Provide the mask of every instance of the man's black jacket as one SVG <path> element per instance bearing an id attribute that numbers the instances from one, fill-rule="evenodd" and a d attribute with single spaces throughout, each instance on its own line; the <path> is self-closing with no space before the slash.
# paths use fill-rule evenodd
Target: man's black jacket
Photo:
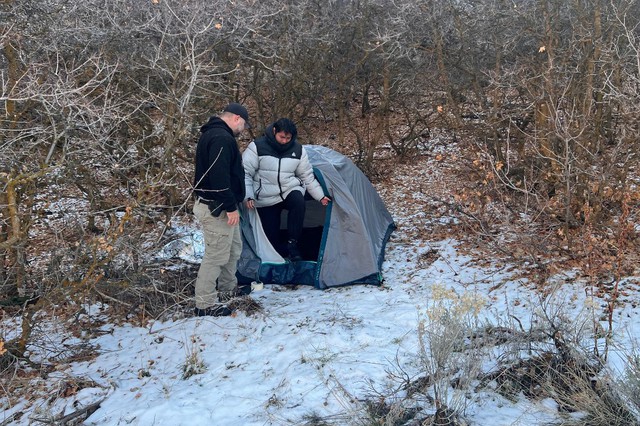
<path id="1" fill-rule="evenodd" d="M 201 129 L 201 135 L 198 142 L 195 159 L 195 177 L 194 182 L 195 194 L 200 197 L 202 201 L 208 204 L 213 215 L 218 216 L 222 210 L 229 212 L 237 210 L 237 205 L 243 201 L 245 196 L 244 173 L 241 154 L 231 128 L 221 118 L 213 116 Z"/>

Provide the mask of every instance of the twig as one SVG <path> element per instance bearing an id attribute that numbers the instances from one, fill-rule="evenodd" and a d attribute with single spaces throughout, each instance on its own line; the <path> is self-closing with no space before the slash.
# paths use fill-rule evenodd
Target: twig
<path id="1" fill-rule="evenodd" d="M 129 308 L 133 307 L 132 306 L 132 305 L 123 301 L 119 300 L 104 293 L 99 290 L 94 286 L 93 289 L 96 293 L 102 297 L 115 303 L 117 303 Z"/>
<path id="2" fill-rule="evenodd" d="M 221 148 L 216 157 L 209 167 L 204 173 L 198 182 L 191 188 L 189 193 L 185 199 L 185 200 L 174 213 L 168 221 L 167 221 L 158 238 L 156 241 L 156 245 L 160 241 L 168 228 L 171 222 L 184 207 L 185 209 L 188 202 L 191 196 L 195 190 L 202 181 L 207 175 L 214 165 L 218 160 L 222 154 L 224 148 Z"/>
<path id="3" fill-rule="evenodd" d="M 9 416 L 2 422 L 1 421 L 0 426 L 7 426 L 11 424 L 15 420 L 23 414 L 22 412 L 16 412 Z"/>
<path id="4" fill-rule="evenodd" d="M 101 399 L 101 400 L 84 407 L 76 411 L 56 419 L 31 418 L 31 420 L 39 422 L 48 424 L 65 425 L 66 423 L 91 411 L 95 411 L 101 404 L 106 398 Z"/>

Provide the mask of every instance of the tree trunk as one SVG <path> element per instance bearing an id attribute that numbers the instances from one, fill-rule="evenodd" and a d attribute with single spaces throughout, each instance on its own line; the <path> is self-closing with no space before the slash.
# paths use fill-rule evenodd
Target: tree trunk
<path id="1" fill-rule="evenodd" d="M 0 288 L 2 295 L 11 297 L 19 294 L 19 289 L 23 287 L 25 281 L 24 258 L 24 249 L 20 243 L 22 239 L 21 224 L 18 207 L 16 188 L 16 182 L 14 176 L 10 175 L 5 185 L 6 189 L 6 205 L 5 211 L 8 218 L 8 224 L 6 234 L 6 239 L 0 242 L 0 247 L 5 253 L 5 260 L 3 263 L 3 274 L 9 279 L 3 280 L 4 285 Z"/>

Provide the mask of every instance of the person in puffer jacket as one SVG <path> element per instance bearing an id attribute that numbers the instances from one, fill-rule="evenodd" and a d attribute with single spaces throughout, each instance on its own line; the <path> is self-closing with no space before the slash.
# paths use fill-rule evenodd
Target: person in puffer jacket
<path id="1" fill-rule="evenodd" d="M 281 213 L 283 209 L 288 210 L 287 232 L 287 253 L 290 261 L 302 260 L 298 246 L 298 241 L 302 232 L 305 210 L 304 196 L 306 191 L 316 200 L 326 206 L 332 200 L 324 194 L 321 184 L 316 180 L 305 149 L 297 140 L 297 128 L 291 119 L 282 118 L 266 128 L 263 136 L 250 143 L 242 157 L 245 174 L 246 204 L 247 208 L 256 208 L 266 235 L 276 250 L 280 247 L 279 237 Z"/>

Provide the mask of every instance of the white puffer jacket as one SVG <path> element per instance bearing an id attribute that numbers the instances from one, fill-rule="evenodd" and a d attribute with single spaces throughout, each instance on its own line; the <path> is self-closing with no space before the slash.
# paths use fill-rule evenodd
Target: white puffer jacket
<path id="1" fill-rule="evenodd" d="M 250 143 L 242 156 L 245 173 L 246 199 L 253 199 L 256 207 L 264 207 L 274 205 L 284 200 L 290 192 L 296 190 L 304 193 L 306 189 L 312 197 L 319 201 L 325 196 L 320 184 L 314 177 L 313 170 L 304 147 L 294 139 L 285 145 L 278 144 L 273 135 L 272 125 L 265 130 L 265 135 Z"/>

